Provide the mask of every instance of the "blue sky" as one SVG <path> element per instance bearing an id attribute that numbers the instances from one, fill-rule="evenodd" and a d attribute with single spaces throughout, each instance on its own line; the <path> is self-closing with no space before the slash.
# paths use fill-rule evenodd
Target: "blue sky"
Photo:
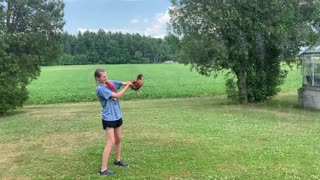
<path id="1" fill-rule="evenodd" d="M 99 29 L 104 29 L 105 31 L 129 33 L 137 33 L 148 36 L 157 37 L 162 37 L 167 34 L 167 23 L 169 20 L 168 9 L 171 4 L 169 0 L 64 0 L 65 4 L 64 17 L 66 23 L 63 30 L 66 31 L 70 34 L 77 34 L 78 32 L 87 30 L 96 32 Z"/>

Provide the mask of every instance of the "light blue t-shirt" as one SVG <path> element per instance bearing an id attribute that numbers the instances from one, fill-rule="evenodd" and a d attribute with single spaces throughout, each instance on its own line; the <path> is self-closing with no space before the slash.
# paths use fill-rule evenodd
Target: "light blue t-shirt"
<path id="1" fill-rule="evenodd" d="M 112 92 L 107 85 L 98 84 L 96 88 L 96 94 L 98 98 L 103 109 L 102 110 L 102 119 L 106 121 L 115 121 L 120 119 L 121 117 L 122 119 L 122 114 L 120 106 L 119 99 L 117 98 L 112 98 Z M 110 80 L 110 81 L 114 86 L 116 90 L 116 91 L 122 86 L 122 82 L 118 81 Z"/>

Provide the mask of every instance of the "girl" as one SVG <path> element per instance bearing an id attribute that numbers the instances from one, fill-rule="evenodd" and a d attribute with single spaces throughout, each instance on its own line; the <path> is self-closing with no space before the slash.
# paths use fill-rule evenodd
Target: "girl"
<path id="1" fill-rule="evenodd" d="M 132 84 L 131 82 L 122 82 L 118 81 L 108 80 L 106 71 L 103 69 L 96 69 L 94 75 L 97 82 L 96 93 L 102 107 L 102 126 L 105 131 L 107 139 L 107 143 L 104 149 L 102 159 L 102 165 L 100 171 L 99 169 L 99 174 L 104 175 L 111 175 L 116 173 L 108 169 L 107 164 L 113 145 L 115 144 L 116 156 L 114 163 L 114 165 L 123 166 L 128 166 L 128 164 L 124 163 L 121 159 L 120 155 L 121 151 L 121 138 L 122 130 L 121 132 L 122 118 L 122 114 L 119 102 L 119 98 L 125 94 L 125 93 Z M 117 92 L 117 91 L 121 86 L 125 86 L 121 91 Z"/>

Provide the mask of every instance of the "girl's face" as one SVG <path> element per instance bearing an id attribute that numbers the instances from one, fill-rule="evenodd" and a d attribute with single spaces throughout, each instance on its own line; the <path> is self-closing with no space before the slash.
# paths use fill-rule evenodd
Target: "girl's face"
<path id="1" fill-rule="evenodd" d="M 105 84 L 105 83 L 107 80 L 107 73 L 105 72 L 101 72 L 100 75 L 100 77 L 97 77 L 97 81 L 101 84 Z"/>

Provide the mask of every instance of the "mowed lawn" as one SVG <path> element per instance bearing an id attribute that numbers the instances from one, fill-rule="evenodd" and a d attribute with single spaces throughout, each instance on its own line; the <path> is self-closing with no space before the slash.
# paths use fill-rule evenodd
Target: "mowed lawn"
<path id="1" fill-rule="evenodd" d="M 285 83 L 282 87 L 283 91 L 271 101 L 252 105 L 237 105 L 225 98 L 224 91 L 224 80 L 222 75 L 216 79 L 204 77 L 189 71 L 188 67 L 181 65 L 104 65 L 112 79 L 126 80 L 141 72 L 145 73 L 145 83 L 140 96 L 130 90 L 121 101 L 124 118 L 122 159 L 130 164 L 128 168 L 119 168 L 112 165 L 114 154 L 110 155 L 109 168 L 118 172 L 109 179 L 320 179 L 320 111 L 302 109 L 297 106 L 297 89 L 301 84 L 300 70 L 290 71 Z M 106 179 L 97 173 L 101 165 L 101 154 L 106 142 L 101 125 L 100 108 L 94 93 L 95 83 L 93 77 L 94 69 L 101 66 L 70 66 L 44 67 L 39 79 L 33 82 L 29 88 L 31 97 L 28 105 L 0 118 L 0 179 Z"/>
<path id="2" fill-rule="evenodd" d="M 110 169 L 118 171 L 116 175 L 109 178 L 119 179 L 320 179 L 320 124 L 319 120 L 320 112 L 297 108 L 296 95 L 281 95 L 268 103 L 253 105 L 234 105 L 223 96 L 210 97 L 178 98 L 146 100 L 134 100 L 122 101 L 124 115 L 123 136 L 123 159 L 130 164 L 128 168 L 114 167 L 111 162 L 114 157 L 113 153 L 109 165 Z M 73 103 L 38 105 L 29 105 L 0 119 L 0 179 L 105 179 L 96 173 L 100 166 L 101 154 L 106 141 L 101 127 L 100 112 L 100 106 L 97 101 L 87 103 Z"/>

